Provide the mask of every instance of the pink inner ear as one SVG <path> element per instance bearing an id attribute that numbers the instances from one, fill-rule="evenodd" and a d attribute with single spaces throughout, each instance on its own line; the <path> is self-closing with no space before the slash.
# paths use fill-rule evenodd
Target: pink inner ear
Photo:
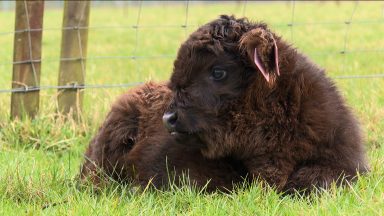
<path id="1" fill-rule="evenodd" d="M 264 77 L 269 83 L 270 79 L 269 73 L 266 72 L 257 53 L 257 49 L 255 47 L 254 54 L 254 62 Z M 275 47 L 275 51 L 276 53 L 276 49 Z"/>
<path id="2" fill-rule="evenodd" d="M 279 63 L 278 54 L 278 50 L 276 42 L 274 38 L 272 38 L 274 43 L 275 58 L 275 62 L 276 72 L 278 76 L 280 75 L 279 68 Z"/>

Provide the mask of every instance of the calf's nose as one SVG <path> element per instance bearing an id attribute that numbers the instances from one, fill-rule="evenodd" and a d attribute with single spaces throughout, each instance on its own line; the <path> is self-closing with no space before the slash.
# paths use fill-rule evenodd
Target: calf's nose
<path id="1" fill-rule="evenodd" d="M 176 112 L 166 112 L 165 114 L 164 112 L 163 118 L 162 118 L 164 126 L 166 127 L 169 132 L 174 131 L 175 127 L 178 117 Z"/>

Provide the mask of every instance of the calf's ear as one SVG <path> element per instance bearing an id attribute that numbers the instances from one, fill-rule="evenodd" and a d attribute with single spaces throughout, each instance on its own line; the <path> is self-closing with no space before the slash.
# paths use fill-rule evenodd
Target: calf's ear
<path id="1" fill-rule="evenodd" d="M 247 54 L 246 55 L 252 63 L 259 71 L 265 79 L 269 84 L 273 84 L 276 79 L 276 77 L 280 75 L 279 69 L 278 48 L 276 42 L 272 33 L 265 29 L 261 28 L 256 28 L 248 31 L 249 32 L 244 33 L 240 40 L 240 49 Z"/>

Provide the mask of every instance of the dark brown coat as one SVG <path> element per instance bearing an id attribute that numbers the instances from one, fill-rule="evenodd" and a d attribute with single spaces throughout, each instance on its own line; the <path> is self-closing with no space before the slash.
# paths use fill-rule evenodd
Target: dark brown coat
<path id="1" fill-rule="evenodd" d="M 203 157 L 199 149 L 201 141 L 192 136 L 183 139 L 182 146 L 175 137 L 170 135 L 162 124 L 162 116 L 170 100 L 171 92 L 166 86 L 152 83 L 148 83 L 132 90 L 121 96 L 113 105 L 105 121 L 91 142 L 85 154 L 86 160 L 82 168 L 81 175 L 83 179 L 90 177 L 95 184 L 99 184 L 103 173 L 120 182 L 132 182 L 141 186 L 145 187 L 150 183 L 159 189 L 169 186 L 170 181 L 178 185 L 183 181 L 183 173 L 189 176 L 189 182 L 184 179 L 184 183 L 190 183 L 199 188 L 206 186 L 208 191 L 233 189 L 233 183 L 241 182 L 246 173 L 240 164 L 230 158 L 214 159 L 208 159 Z"/>
<path id="2" fill-rule="evenodd" d="M 206 146 L 200 147 L 205 158 L 217 159 L 230 156 L 243 162 L 252 177 L 263 179 L 280 190 L 307 190 L 314 186 L 325 187 L 344 176 L 348 181 L 356 176 L 356 172 L 364 172 L 368 170 L 359 125 L 332 81 L 326 77 L 325 72 L 267 28 L 266 24 L 249 22 L 246 18 L 240 19 L 225 15 L 199 28 L 181 46 L 174 64 L 174 69 L 169 85 L 173 93 L 172 102 L 165 115 L 172 116 L 171 120 L 164 122 L 168 129 L 175 137 L 198 136 Z"/>

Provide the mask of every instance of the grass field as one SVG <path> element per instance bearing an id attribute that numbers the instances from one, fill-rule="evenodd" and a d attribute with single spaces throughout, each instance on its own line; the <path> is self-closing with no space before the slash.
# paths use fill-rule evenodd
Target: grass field
<path id="1" fill-rule="evenodd" d="M 384 78 L 367 79 L 335 79 L 336 83 L 361 122 L 366 139 L 366 147 L 372 172 L 358 179 L 357 183 L 344 188 L 334 188 L 325 192 L 321 196 L 313 194 L 310 198 L 297 198 L 281 197 L 271 189 L 264 189 L 256 183 L 249 188 L 240 188 L 232 194 L 204 194 L 188 187 L 176 188 L 170 191 L 134 190 L 129 187 L 112 184 L 98 193 L 94 193 L 91 188 L 79 188 L 75 178 L 79 170 L 83 152 L 108 110 L 111 102 L 126 89 L 85 89 L 84 118 L 83 122 L 66 121 L 54 113 L 56 106 L 56 92 L 49 90 L 41 92 L 40 114 L 35 120 L 9 121 L 10 94 L 0 94 L 0 215 L 36 215 L 40 214 L 57 215 L 246 215 L 384 215 Z M 188 28 L 145 28 L 145 26 L 168 25 L 181 25 L 185 23 L 185 4 L 179 2 L 172 5 L 144 5 L 141 14 L 137 47 L 135 42 L 136 32 L 131 28 L 90 28 L 88 56 L 153 56 L 166 55 L 175 56 L 178 47 L 188 34 L 198 26 L 222 14 L 244 15 L 254 20 L 264 20 L 270 27 L 328 71 L 329 76 L 375 74 L 384 73 L 384 2 L 359 2 L 350 25 L 343 23 L 349 19 L 356 4 L 349 2 L 333 3 L 296 2 L 293 20 L 297 24 L 292 28 L 286 25 L 292 20 L 291 4 L 278 2 L 262 4 L 248 1 L 245 11 L 242 4 L 226 2 L 207 4 L 193 2 L 189 4 Z M 171 73 L 173 57 L 167 58 L 144 58 L 136 60 L 122 59 L 91 59 L 87 61 L 86 82 L 92 84 L 126 83 L 153 80 L 166 80 Z M 11 87 L 13 34 L 5 34 L 14 30 L 14 11 L 0 11 L 0 42 L 0 89 L 7 89 Z M 41 85 L 57 85 L 61 30 L 46 30 L 43 34 L 43 56 Z M 95 7 L 91 9 L 90 26 L 136 25 L 138 7 Z M 44 29 L 57 28 L 62 23 L 62 9 L 45 9 Z M 340 54 L 345 46 L 348 52 L 344 55 Z M 315 23 L 308 26 L 302 23 Z"/>

